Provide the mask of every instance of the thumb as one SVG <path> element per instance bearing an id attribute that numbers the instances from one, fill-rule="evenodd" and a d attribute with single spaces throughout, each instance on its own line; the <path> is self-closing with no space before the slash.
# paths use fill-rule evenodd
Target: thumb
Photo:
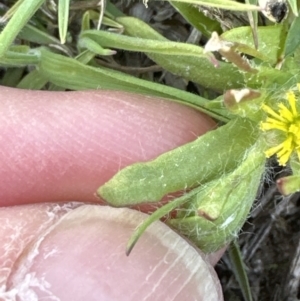
<path id="1" fill-rule="evenodd" d="M 13 301 L 15 296 L 20 300 L 59 300 L 63 301 L 74 300 L 120 300 L 124 301 L 157 300 L 200 300 L 211 301 L 222 300 L 220 286 L 214 271 L 204 258 L 182 238 L 161 222 L 154 223 L 142 237 L 128 258 L 125 254 L 126 243 L 135 226 L 144 220 L 147 215 L 128 209 L 118 209 L 102 206 L 74 204 L 65 205 L 49 204 L 18 206 L 7 208 L 5 217 L 10 218 L 10 229 L 20 229 L 20 236 L 11 241 L 10 247 L 16 250 L 27 240 L 27 246 L 19 256 L 8 278 L 6 292 L 1 296 Z M 29 243 L 32 233 L 36 237 Z"/>

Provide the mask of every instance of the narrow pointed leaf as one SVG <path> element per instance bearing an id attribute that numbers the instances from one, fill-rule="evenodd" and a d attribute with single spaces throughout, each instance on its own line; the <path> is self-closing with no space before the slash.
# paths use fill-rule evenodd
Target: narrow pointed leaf
<path id="1" fill-rule="evenodd" d="M 250 287 L 248 277 L 245 268 L 241 252 L 237 241 L 235 239 L 230 245 L 228 249 L 228 251 L 230 259 L 233 269 L 233 271 L 242 291 L 245 301 L 251 301 L 253 300 Z"/>
<path id="2" fill-rule="evenodd" d="M 298 16 L 298 5 L 297 0 L 288 0 L 290 6 L 294 15 L 297 16 Z"/>
<path id="3" fill-rule="evenodd" d="M 60 40 L 63 45 L 65 43 L 68 29 L 69 13 L 70 0 L 58 0 L 58 25 Z"/>
<path id="4" fill-rule="evenodd" d="M 252 32 L 254 44 L 256 49 L 258 48 L 258 39 L 257 32 L 258 16 L 258 12 L 256 11 L 248 11 L 247 13 L 250 25 Z M 257 2 L 257 0 L 246 0 L 245 2 L 248 4 L 256 4 Z"/>
<path id="5" fill-rule="evenodd" d="M 2 57 L 11 45 L 18 34 L 29 20 L 44 2 L 46 0 L 24 0 L 18 7 L 0 34 L 0 57 Z"/>
<path id="6" fill-rule="evenodd" d="M 198 191 L 200 189 L 199 187 L 194 189 L 190 192 L 172 201 L 158 209 L 149 216 L 134 232 L 130 238 L 127 244 L 126 249 L 126 255 L 129 255 L 134 247 L 138 240 L 149 226 L 154 222 L 165 216 L 173 210 L 179 207 L 190 200 L 190 198 L 194 196 Z"/>
<path id="7" fill-rule="evenodd" d="M 186 3 L 190 3 L 199 5 L 203 5 L 207 6 L 214 7 L 231 10 L 238 11 L 258 10 L 260 9 L 259 7 L 254 5 L 244 4 L 235 1 L 229 0 L 177 0 L 175 1 Z"/>

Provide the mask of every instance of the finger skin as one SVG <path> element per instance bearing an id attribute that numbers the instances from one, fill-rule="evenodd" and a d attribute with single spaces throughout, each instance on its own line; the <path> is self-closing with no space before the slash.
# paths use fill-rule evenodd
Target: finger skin
<path id="1" fill-rule="evenodd" d="M 0 87 L 0 143 L 1 147 L 0 158 L 2 165 L 0 171 L 0 206 L 22 204 L 33 202 L 49 202 L 78 200 L 88 202 L 98 202 L 94 192 L 119 170 L 124 167 L 135 162 L 146 161 L 178 146 L 193 140 L 214 126 L 214 121 L 194 110 L 169 101 L 125 93 L 92 91 L 88 92 L 53 92 L 20 90 Z"/>
<path id="2" fill-rule="evenodd" d="M 10 244 L 12 250 L 20 250 L 29 229 L 34 237 L 27 237 L 25 250 L 19 253 L 12 268 L 7 263 L 0 276 L 7 278 L 5 294 L 0 292 L 0 300 L 14 300 L 8 298 L 15 294 L 19 300 L 59 300 L 63 301 L 100 300 L 120 300 L 124 301 L 157 300 L 192 300 L 215 301 L 222 300 L 220 285 L 212 268 L 199 253 L 184 240 L 164 224 L 160 222 L 153 224 L 137 244 L 129 257 L 125 256 L 125 247 L 127 240 L 137 223 L 141 223 L 145 215 L 135 210 L 110 208 L 105 206 L 47 204 L 9 207 L 10 212 L 6 212 L 6 216 L 12 217 L 9 223 L 11 229 L 23 229 Z M 23 219 L 13 217 L 22 207 Z M 4 271 L 10 270 L 10 274 L 5 275 Z M 26 227 L 20 227 L 21 221 Z M 0 220 L 2 215 L 0 210 Z"/>
<path id="3" fill-rule="evenodd" d="M 97 188 L 123 167 L 138 161 L 147 161 L 162 153 L 192 140 L 215 126 L 210 119 L 189 108 L 164 100 L 118 92 L 42 92 L 24 91 L 0 87 L 0 140 L 1 144 L 0 159 L 2 163 L 0 171 L 0 206 L 22 205 L 0 208 L 0 287 L 5 287 L 5 291 L 0 291 L 0 300 L 12 300 L 17 295 L 20 300 L 30 300 L 33 295 L 38 299 L 49 300 L 55 295 L 61 300 L 83 300 L 83 295 L 89 300 L 118 300 L 113 293 L 121 292 L 125 296 L 133 296 L 135 289 L 139 291 L 132 300 L 161 300 L 156 298 L 162 294 L 163 300 L 185 296 L 198 296 L 195 300 L 207 300 L 211 296 L 221 301 L 220 287 L 210 266 L 197 255 L 186 256 L 179 244 L 173 244 L 180 238 L 171 230 L 172 239 L 166 239 L 168 230 L 156 230 L 154 235 L 147 236 L 134 248 L 135 259 L 128 260 L 124 252 L 127 240 L 140 219 L 128 213 L 115 216 L 119 209 L 111 209 L 114 213 L 108 214 L 111 218 L 108 222 L 96 207 L 88 206 L 88 211 L 81 210 L 78 204 L 69 201 L 99 202 L 94 193 Z M 198 265 L 199 261 L 209 279 L 209 285 L 204 283 L 213 293 L 206 293 L 193 284 L 204 277 L 191 268 Z M 175 264 L 169 262 L 160 270 L 162 259 L 168 258 L 171 251 Z M 178 286 L 177 275 L 182 274 L 188 280 L 186 285 Z M 154 271 L 150 282 L 145 274 L 140 275 L 141 270 L 150 274 Z M 134 224 L 123 220 L 124 215 L 134 219 Z M 113 254 L 117 254 L 111 262 L 107 261 Z M 113 269 L 109 277 L 105 269 Z M 174 291 L 173 295 L 163 295 Z M 135 211 L 129 211 L 133 214 L 140 214 Z M 180 271 L 173 269 L 181 266 Z M 166 283 L 171 283 L 167 290 Z M 158 246 L 162 244 L 163 250 Z"/>

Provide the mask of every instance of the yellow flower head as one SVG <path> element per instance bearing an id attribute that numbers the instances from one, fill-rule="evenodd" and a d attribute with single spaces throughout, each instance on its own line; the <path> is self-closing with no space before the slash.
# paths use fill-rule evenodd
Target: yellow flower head
<path id="1" fill-rule="evenodd" d="M 282 103 L 279 103 L 277 112 L 267 105 L 263 105 L 262 109 L 269 115 L 264 122 L 261 123 L 261 128 L 263 131 L 278 130 L 282 132 L 284 138 L 282 142 L 278 145 L 267 150 L 265 153 L 267 157 L 277 154 L 278 161 L 280 165 L 285 166 L 294 150 L 295 151 L 300 161 L 300 115 L 297 110 L 296 105 L 297 100 L 295 95 L 293 91 L 288 91 L 286 95 L 289 105 L 288 107 Z M 298 84 L 298 89 L 300 92 L 300 84 Z"/>

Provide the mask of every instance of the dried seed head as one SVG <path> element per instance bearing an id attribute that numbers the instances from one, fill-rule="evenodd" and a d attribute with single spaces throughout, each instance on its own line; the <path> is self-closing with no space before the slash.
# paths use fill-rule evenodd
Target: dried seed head
<path id="1" fill-rule="evenodd" d="M 259 0 L 259 5 L 263 8 L 262 13 L 271 21 L 277 23 L 281 23 L 287 16 L 289 11 L 287 1 L 285 0 Z"/>

